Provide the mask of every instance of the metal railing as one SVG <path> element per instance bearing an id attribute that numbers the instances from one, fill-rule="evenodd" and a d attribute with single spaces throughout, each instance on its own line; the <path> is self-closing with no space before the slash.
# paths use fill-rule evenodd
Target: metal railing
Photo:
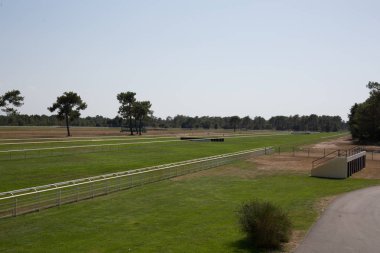
<path id="1" fill-rule="evenodd" d="M 15 216 L 44 209 L 95 197 L 126 189 L 179 176 L 223 165 L 239 159 L 272 153 L 274 148 L 266 148 L 254 149 L 196 159 L 156 166 L 122 172 L 108 174 L 46 185 L 28 188 L 0 193 L 0 218 Z"/>
<path id="2" fill-rule="evenodd" d="M 337 157 L 348 157 L 359 153 L 363 151 L 363 148 L 359 147 L 353 147 L 353 148 L 345 150 L 335 150 L 313 161 L 312 162 L 312 168 L 314 168 L 323 164 Z"/>
<path id="3" fill-rule="evenodd" d="M 324 164 L 329 161 L 339 156 L 339 150 L 335 150 L 335 151 L 329 153 L 313 161 L 312 162 L 312 168 L 314 168 L 323 164 Z"/>

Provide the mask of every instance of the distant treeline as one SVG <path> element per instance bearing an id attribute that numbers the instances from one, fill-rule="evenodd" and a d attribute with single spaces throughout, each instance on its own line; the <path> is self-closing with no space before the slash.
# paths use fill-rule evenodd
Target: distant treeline
<path id="1" fill-rule="evenodd" d="M 248 116 L 241 118 L 237 116 L 227 117 L 191 117 L 180 115 L 178 115 L 173 118 L 169 117 L 164 120 L 162 119 L 156 119 L 154 122 L 160 127 L 185 128 L 193 128 L 216 129 L 220 128 L 227 129 L 267 130 L 282 130 L 305 131 L 319 131 L 328 132 L 344 130 L 347 128 L 345 123 L 340 116 L 318 116 L 314 114 L 308 116 L 278 116 L 272 117 L 268 120 L 262 117 L 258 116 L 252 119 Z"/>
<path id="2" fill-rule="evenodd" d="M 45 115 L 35 115 L 17 114 L 12 115 L 4 116 L 0 116 L 0 126 L 65 126 L 65 120 L 60 120 L 54 115 L 49 116 Z M 74 119 L 70 125 L 74 126 L 91 127 L 121 127 L 121 117 L 116 117 L 112 119 L 96 115 L 98 116 L 92 117 L 86 117 Z"/>
<path id="3" fill-rule="evenodd" d="M 272 117 L 268 120 L 259 116 L 252 118 L 247 116 L 242 118 L 237 116 L 227 117 L 210 117 L 206 116 L 200 117 L 191 117 L 182 115 L 178 115 L 174 117 L 168 117 L 165 119 L 153 117 L 144 120 L 144 127 L 167 128 L 206 129 L 235 129 L 258 130 L 282 130 L 305 131 L 312 131 L 333 132 L 347 129 L 346 123 L 342 120 L 340 116 L 318 116 L 314 114 L 307 116 L 301 116 L 297 115 L 291 116 L 278 116 Z M 0 116 L 0 126 L 65 126 L 64 121 L 58 120 L 56 116 L 38 115 L 30 115 L 21 114 L 17 115 Z M 75 119 L 72 123 L 71 126 L 94 127 L 129 127 L 119 116 L 112 119 L 101 116 L 94 117 L 87 117 Z"/>

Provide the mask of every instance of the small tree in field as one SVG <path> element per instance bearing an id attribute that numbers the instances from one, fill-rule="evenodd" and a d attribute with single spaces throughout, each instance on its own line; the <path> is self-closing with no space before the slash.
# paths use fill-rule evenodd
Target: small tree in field
<path id="1" fill-rule="evenodd" d="M 131 136 L 132 134 L 133 136 L 132 116 L 133 118 L 133 104 L 135 103 L 136 99 L 135 97 L 136 93 L 128 91 L 129 92 L 124 92 L 117 94 L 117 98 L 120 104 L 121 104 L 119 108 L 118 112 L 121 116 L 124 119 L 129 120 L 129 124 Z"/>
<path id="2" fill-rule="evenodd" d="M 71 136 L 69 126 L 69 122 L 77 118 L 79 118 L 80 114 L 80 110 L 83 110 L 87 108 L 87 104 L 86 103 L 82 101 L 81 97 L 76 93 L 72 92 L 64 92 L 63 96 L 57 97 L 57 98 L 56 102 L 50 107 L 47 108 L 51 112 L 58 110 L 57 117 L 58 119 L 62 120 L 64 119 L 66 124 L 67 132 L 67 136 Z"/>
<path id="3" fill-rule="evenodd" d="M 283 242 L 288 242 L 290 238 L 292 225 L 287 213 L 285 212 L 279 207 L 267 201 L 259 201 L 255 200 L 244 204 L 238 211 L 239 221 L 242 231 L 246 233 L 248 240 L 255 246 L 259 248 L 275 249 L 280 247 Z"/>
<path id="4" fill-rule="evenodd" d="M 19 107 L 23 105 L 23 102 L 24 98 L 21 94 L 19 90 L 13 90 L 5 93 L 4 95 L 0 96 L 0 108 L 2 108 L 1 110 L 7 114 L 7 115 L 16 114 L 17 114 L 17 110 L 14 108 L 12 107 Z"/>

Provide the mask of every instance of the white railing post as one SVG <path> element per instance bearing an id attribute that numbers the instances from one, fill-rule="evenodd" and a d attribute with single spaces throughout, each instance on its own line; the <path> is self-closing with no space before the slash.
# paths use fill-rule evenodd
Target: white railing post
<path id="1" fill-rule="evenodd" d="M 59 203 L 58 201 L 59 204 L 59 208 L 61 205 L 61 189 L 59 189 Z"/>
<path id="2" fill-rule="evenodd" d="M 16 217 L 17 215 L 17 197 L 15 197 L 14 200 L 14 215 L 12 215 Z"/>

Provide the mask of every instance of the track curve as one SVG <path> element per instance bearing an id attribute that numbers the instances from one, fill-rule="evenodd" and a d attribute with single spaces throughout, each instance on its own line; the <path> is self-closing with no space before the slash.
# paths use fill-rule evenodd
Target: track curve
<path id="1" fill-rule="evenodd" d="M 346 194 L 338 198 L 331 203 L 316 223 L 311 229 L 301 244 L 295 251 L 297 253 L 308 253 L 312 252 L 325 253 L 330 252 L 338 253 L 342 252 L 346 253 L 355 252 L 380 252 L 380 186 L 376 186 L 355 191 Z"/>

